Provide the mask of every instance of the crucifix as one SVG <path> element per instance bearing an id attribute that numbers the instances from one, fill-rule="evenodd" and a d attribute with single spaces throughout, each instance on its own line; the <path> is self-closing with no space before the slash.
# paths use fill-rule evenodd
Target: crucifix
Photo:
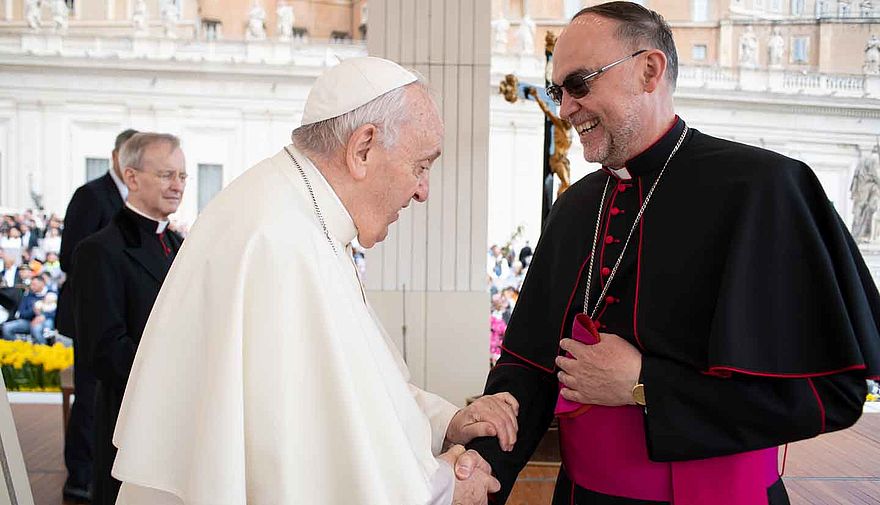
<path id="1" fill-rule="evenodd" d="M 509 103 L 514 103 L 520 99 L 535 101 L 544 114 L 544 148 L 542 186 L 542 229 L 555 200 L 570 186 L 570 163 L 567 155 L 571 145 L 571 124 L 557 115 L 557 106 L 547 95 L 545 89 L 550 83 L 552 68 L 552 54 L 557 39 L 553 32 L 548 32 L 545 38 L 545 86 L 541 87 L 520 83 L 516 75 L 508 74 L 500 84 L 499 91 Z M 559 187 L 554 197 L 553 189 L 555 184 L 554 175 L 559 179 Z"/>

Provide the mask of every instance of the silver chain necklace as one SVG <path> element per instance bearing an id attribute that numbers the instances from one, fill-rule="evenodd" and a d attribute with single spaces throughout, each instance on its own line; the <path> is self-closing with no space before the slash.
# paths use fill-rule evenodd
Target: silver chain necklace
<path id="1" fill-rule="evenodd" d="M 310 182 L 303 169 L 296 159 L 287 147 L 284 148 L 296 167 L 304 182 L 311 198 L 313 204 L 314 212 L 317 217 L 327 241 L 333 250 L 334 254 L 338 256 L 338 251 L 326 225 L 323 215 L 318 205 L 314 191 Z"/>
<path id="2" fill-rule="evenodd" d="M 584 301 L 583 313 L 589 316 L 593 320 L 620 265 L 634 231 L 636 229 L 658 183 L 665 171 L 670 161 L 680 147 L 689 129 L 686 125 L 679 139 L 667 159 L 649 191 L 636 217 L 621 251 L 597 300 L 592 312 L 589 311 L 589 299 L 595 255 L 602 218 L 604 203 L 611 178 L 609 174 L 600 200 L 596 226 L 590 257 Z"/>

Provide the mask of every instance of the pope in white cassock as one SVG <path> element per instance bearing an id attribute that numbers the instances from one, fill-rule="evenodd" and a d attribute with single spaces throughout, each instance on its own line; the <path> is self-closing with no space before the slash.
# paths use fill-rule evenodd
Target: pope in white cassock
<path id="1" fill-rule="evenodd" d="M 507 451 L 515 444 L 517 401 L 508 394 L 484 397 L 461 410 L 443 399 L 409 384 L 408 370 L 366 300 L 350 250 L 354 238 L 367 248 L 384 239 L 390 225 L 411 201 L 424 202 L 428 196 L 428 170 L 440 154 L 444 128 L 425 82 L 393 62 L 366 56 L 347 60 L 319 76 L 305 104 L 302 126 L 293 131 L 293 143 L 242 174 L 213 200 L 199 217 L 170 270 L 150 316 L 132 368 L 113 440 L 119 450 L 112 473 L 122 484 L 117 504 L 169 505 L 358 504 L 381 505 L 486 503 L 486 495 L 499 487 L 484 459 L 458 445 L 478 436 L 496 436 Z"/>

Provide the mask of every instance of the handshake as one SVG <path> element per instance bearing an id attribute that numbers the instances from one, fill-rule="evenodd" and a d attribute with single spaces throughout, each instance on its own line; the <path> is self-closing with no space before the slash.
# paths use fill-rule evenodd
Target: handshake
<path id="1" fill-rule="evenodd" d="M 495 395 L 483 396 L 455 414 L 447 427 L 446 441 L 455 445 L 437 458 L 450 464 L 456 477 L 452 505 L 486 505 L 488 501 L 488 494 L 498 492 L 501 486 L 498 480 L 493 477 L 490 465 L 475 451 L 465 449 L 462 445 L 477 437 L 497 436 L 502 450 L 511 451 L 516 441 L 517 425 L 518 403 L 514 397 L 508 393 L 500 393 Z"/>

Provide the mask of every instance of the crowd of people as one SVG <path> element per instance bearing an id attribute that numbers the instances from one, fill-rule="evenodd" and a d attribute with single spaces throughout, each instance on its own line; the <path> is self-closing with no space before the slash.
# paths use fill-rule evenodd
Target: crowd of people
<path id="1" fill-rule="evenodd" d="M 501 346 L 508 322 L 515 306 L 533 253 L 529 241 L 525 241 L 524 245 L 518 249 L 510 243 L 502 247 L 494 244 L 489 248 L 487 256 L 487 279 L 491 300 L 490 327 L 490 365 L 494 366 L 501 353 Z"/>
<path id="2" fill-rule="evenodd" d="M 21 213 L 4 215 L 0 224 L 0 255 L 3 265 L 0 280 L 0 320 L 2 324 L 2 337 L 6 340 L 26 339 L 39 344 L 53 343 L 56 339 L 55 322 L 59 287 L 64 282 L 64 274 L 60 268 L 59 255 L 61 240 L 62 220 L 57 215 L 28 209 Z"/>

